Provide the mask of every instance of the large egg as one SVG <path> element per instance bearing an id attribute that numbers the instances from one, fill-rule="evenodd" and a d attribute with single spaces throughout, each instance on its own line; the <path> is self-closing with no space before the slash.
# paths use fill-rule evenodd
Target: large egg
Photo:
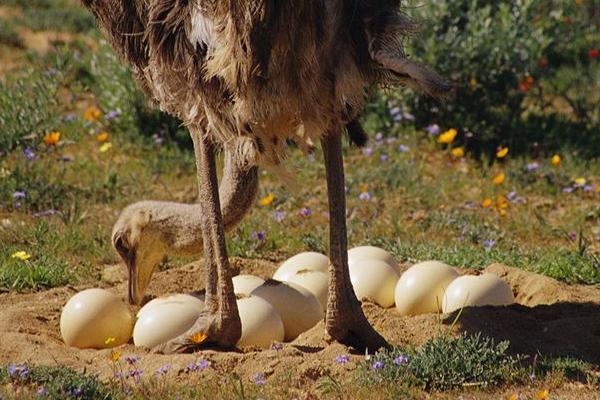
<path id="1" fill-rule="evenodd" d="M 363 259 L 357 261 L 349 266 L 350 278 L 356 295 L 359 300 L 370 300 L 385 308 L 393 306 L 394 302 L 394 289 L 399 278 L 399 274 L 394 267 L 384 261 L 373 259 Z"/>
<path id="2" fill-rule="evenodd" d="M 328 272 L 329 258 L 321 253 L 311 252 L 304 252 L 296 255 L 283 262 L 273 276 L 273 279 L 281 281 L 286 281 L 293 275 L 302 270 L 310 270 L 315 271 Z"/>
<path id="3" fill-rule="evenodd" d="M 436 261 L 426 261 L 414 265 L 403 273 L 395 288 L 395 297 L 396 307 L 401 315 L 415 315 L 439 312 L 441 309 L 443 297 L 446 289 L 451 282 L 456 279 L 459 275 L 453 268 L 444 263 Z"/>
<path id="4" fill-rule="evenodd" d="M 131 337 L 134 322 L 134 318 L 127 305 L 117 295 L 102 289 L 89 289 L 81 292 L 72 297 L 66 304 L 63 309 L 60 320 L 60 329 L 64 342 L 69 346 L 80 348 L 93 348 L 97 349 L 115 347 L 128 342 Z"/>
<path id="5" fill-rule="evenodd" d="M 133 335 L 135 346 L 142 346 L 151 348 L 164 343 L 179 336 L 189 330 L 197 320 L 204 307 L 204 302 L 198 298 L 190 295 L 182 294 L 168 296 L 155 299 L 145 305 L 138 313 L 138 319 L 135 325 Z"/>
<path id="6" fill-rule="evenodd" d="M 253 291 L 251 295 L 259 297 L 269 302 L 279 313 L 282 319 L 285 330 L 285 341 L 290 341 L 294 339 L 302 333 L 308 330 L 318 323 L 323 317 L 323 311 L 321 305 L 313 293 L 300 286 L 290 282 L 281 282 L 274 280 L 268 280 L 264 284 Z"/>
<path id="7" fill-rule="evenodd" d="M 399 267 L 396 261 L 392 255 L 385 250 L 377 247 L 371 246 L 360 246 L 352 248 L 348 252 L 348 263 L 353 264 L 359 261 L 364 260 L 380 260 L 385 262 L 392 266 L 395 270 L 399 271 Z"/>
<path id="8" fill-rule="evenodd" d="M 463 276 L 458 278 L 451 283 L 446 290 L 443 300 L 443 309 L 444 313 L 449 313 L 460 309 L 464 307 L 475 306 L 484 306 L 488 305 L 495 306 L 501 306 L 513 304 L 515 300 L 511 287 L 504 281 L 494 274 L 487 273 L 479 276 Z"/>
<path id="9" fill-rule="evenodd" d="M 282 342 L 285 336 L 285 332 L 283 322 L 281 317 L 277 311 L 268 301 L 256 296 L 240 298 L 237 302 L 242 329 L 242 335 L 238 343 L 238 347 L 252 347 L 269 348 L 273 342 Z"/>
<path id="10" fill-rule="evenodd" d="M 326 311 L 328 294 L 328 273 L 317 271 L 303 270 L 292 276 L 286 281 L 294 283 L 308 290 L 316 296 L 324 310 Z"/>
<path id="11" fill-rule="evenodd" d="M 252 275 L 239 275 L 232 278 L 234 289 L 234 293 L 237 295 L 244 295 L 249 296 L 252 291 L 263 284 L 265 280 L 259 277 Z"/>

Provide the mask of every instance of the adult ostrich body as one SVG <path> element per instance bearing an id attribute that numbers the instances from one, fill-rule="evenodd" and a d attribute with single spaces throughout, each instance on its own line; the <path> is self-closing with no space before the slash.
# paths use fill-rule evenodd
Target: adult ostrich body
<path id="1" fill-rule="evenodd" d="M 435 95 L 448 89 L 439 77 L 405 58 L 401 41 L 415 27 L 400 11 L 400 0 L 82 0 L 97 18 L 101 27 L 115 48 L 130 65 L 139 84 L 161 109 L 180 118 L 189 129 L 194 143 L 198 174 L 200 216 L 195 220 L 202 233 L 206 269 L 206 308 L 189 332 L 161 347 L 163 351 L 182 351 L 209 344 L 227 348 L 235 346 L 242 332 L 231 279 L 232 274 L 225 246 L 225 226 L 229 220 L 240 219 L 250 204 L 236 208 L 236 203 L 254 195 L 257 181 L 256 168 L 261 165 L 278 165 L 284 160 L 286 144 L 291 141 L 306 149 L 320 141 L 325 158 L 330 214 L 330 273 L 326 328 L 332 339 L 363 349 L 375 350 L 388 344 L 368 323 L 352 289 L 348 271 L 343 162 L 341 140 L 345 129 L 358 142 L 364 134 L 357 121 L 368 89 L 377 84 L 392 85 L 407 84 Z M 152 271 L 136 271 L 136 238 L 144 234 L 130 229 L 115 229 L 113 243 L 130 268 L 129 296 L 132 303 L 140 303 Z M 219 197 L 214 151 L 221 146 L 228 155 L 228 164 Z M 136 212 L 136 219 L 150 219 L 143 209 Z M 200 344 L 189 339 L 197 334 L 206 339 Z M 226 215 L 231 208 L 238 209 L 236 218 Z M 220 199 L 224 201 L 222 215 Z"/>

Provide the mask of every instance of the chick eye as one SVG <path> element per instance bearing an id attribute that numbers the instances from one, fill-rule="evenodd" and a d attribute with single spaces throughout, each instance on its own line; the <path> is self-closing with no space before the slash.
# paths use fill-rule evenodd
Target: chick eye
<path id="1" fill-rule="evenodd" d="M 122 255 L 126 255 L 129 253 L 129 249 L 126 244 L 122 237 L 122 236 L 119 235 L 114 242 L 114 246 L 117 251 Z"/>

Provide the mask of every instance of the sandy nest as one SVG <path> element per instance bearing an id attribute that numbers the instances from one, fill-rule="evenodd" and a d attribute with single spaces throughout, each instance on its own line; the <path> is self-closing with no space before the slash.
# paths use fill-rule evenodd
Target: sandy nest
<path id="1" fill-rule="evenodd" d="M 442 320 L 434 314 L 414 317 L 402 317 L 393 309 L 384 309 L 369 303 L 364 303 L 363 307 L 370 321 L 393 344 L 418 345 L 439 334 L 440 330 L 481 332 L 498 340 L 510 339 L 512 352 L 531 355 L 568 354 L 598 365 L 600 364 L 600 287 L 568 285 L 547 277 L 496 264 L 488 267 L 485 271 L 496 273 L 508 282 L 514 290 L 518 304 L 508 307 L 489 307 L 466 309 L 456 325 L 452 325 L 452 317 Z M 71 296 L 87 287 L 60 287 L 44 292 L 26 294 L 0 293 L 0 366 L 12 362 L 26 362 L 39 365 L 66 365 L 80 371 L 99 374 L 102 379 L 112 377 L 110 350 L 79 350 L 66 347 L 60 338 L 59 323 L 61 308 Z M 287 343 L 279 350 L 224 352 L 209 350 L 190 355 L 159 355 L 127 344 L 119 349 L 123 355 L 134 354 L 142 357 L 139 366 L 148 376 L 164 364 L 171 364 L 176 379 L 186 379 L 182 372 L 190 362 L 205 359 L 211 362 L 211 373 L 236 373 L 242 377 L 250 377 L 256 373 L 263 373 L 269 379 L 292 369 L 300 381 L 312 386 L 322 376 L 330 375 L 343 382 L 353 377 L 359 355 L 351 356 L 353 362 L 343 365 L 334 363 L 335 356 L 352 353 L 347 347 L 330 341 L 324 331 L 325 326 L 321 323 L 291 343 Z M 157 273 L 149 290 L 152 295 L 190 291 L 202 287 L 203 271 L 201 262 Z M 124 297 L 126 293 L 125 271 L 119 266 L 107 266 L 103 272 L 102 286 Z M 265 277 L 270 277 L 276 268 L 275 264 L 259 261 L 234 259 L 233 264 L 243 272 Z"/>

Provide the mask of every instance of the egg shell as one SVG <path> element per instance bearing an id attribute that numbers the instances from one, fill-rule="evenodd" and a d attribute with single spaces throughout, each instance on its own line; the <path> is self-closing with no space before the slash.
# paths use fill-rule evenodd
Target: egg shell
<path id="1" fill-rule="evenodd" d="M 134 322 L 134 318 L 127 305 L 116 295 L 103 289 L 88 289 L 74 295 L 66 304 L 63 309 L 60 320 L 60 331 L 66 345 L 83 349 L 90 348 L 99 349 L 115 347 L 127 343 L 131 337 Z"/>
<path id="2" fill-rule="evenodd" d="M 237 302 L 242 328 L 242 335 L 238 343 L 238 347 L 257 347 L 265 349 L 270 347 L 273 342 L 282 342 L 285 336 L 285 332 L 282 318 L 275 308 L 268 301 L 256 296 L 240 298 Z"/>
<path id="3" fill-rule="evenodd" d="M 138 313 L 138 319 L 135 325 L 133 333 L 134 343 L 137 346 L 142 346 L 151 348 L 164 343 L 181 335 L 191 328 L 198 318 L 204 307 L 204 302 L 200 299 L 190 295 L 180 294 L 158 298 L 146 304 Z"/>
<path id="4" fill-rule="evenodd" d="M 297 336 L 315 326 L 323 317 L 323 311 L 319 302 L 315 295 L 306 289 L 296 284 L 289 282 L 282 282 L 274 280 L 267 280 L 264 284 L 253 291 L 251 295 L 259 297 L 269 302 L 278 312 L 282 319 L 285 330 L 284 341 L 290 341 L 296 338 Z"/>
<path id="5" fill-rule="evenodd" d="M 273 279 L 281 281 L 286 281 L 293 275 L 302 270 L 311 270 L 315 271 L 328 272 L 329 262 L 329 258 L 321 253 L 311 252 L 304 252 L 296 255 L 283 262 L 274 274 Z"/>
<path id="6" fill-rule="evenodd" d="M 513 304 L 515 302 L 514 295 L 510 286 L 495 274 L 486 273 L 479 276 L 463 276 L 458 278 L 451 283 L 446 290 L 443 300 L 443 309 L 444 313 L 449 313 L 460 309 L 464 307 L 475 306 L 501 306 Z"/>
<path id="7" fill-rule="evenodd" d="M 374 302 L 382 307 L 387 308 L 394 305 L 394 291 L 400 274 L 390 265 L 385 261 L 374 259 L 361 259 L 349 266 L 350 278 L 356 295 L 359 300 L 369 300 Z"/>
<path id="8" fill-rule="evenodd" d="M 308 290 L 316 296 L 320 303 L 323 310 L 326 310 L 328 294 L 328 280 L 329 276 L 328 273 L 317 271 L 303 270 L 292 276 L 286 281 L 294 283 Z"/>
<path id="9" fill-rule="evenodd" d="M 438 261 L 426 261 L 414 265 L 403 273 L 395 288 L 395 298 L 396 308 L 401 315 L 406 316 L 440 312 L 444 295 L 446 289 L 451 282 L 460 276 L 453 268 L 446 264 Z"/>
<path id="10" fill-rule="evenodd" d="M 400 272 L 398 264 L 394 258 L 390 253 L 383 249 L 377 247 L 371 246 L 360 246 L 352 248 L 348 252 L 348 261 L 349 265 L 357 262 L 361 260 L 380 260 L 385 262 L 392 266 L 397 272 Z"/>
<path id="11" fill-rule="evenodd" d="M 234 288 L 234 293 L 237 295 L 242 295 L 249 296 L 252 291 L 263 284 L 265 280 L 259 277 L 252 275 L 237 275 L 232 280 Z"/>

